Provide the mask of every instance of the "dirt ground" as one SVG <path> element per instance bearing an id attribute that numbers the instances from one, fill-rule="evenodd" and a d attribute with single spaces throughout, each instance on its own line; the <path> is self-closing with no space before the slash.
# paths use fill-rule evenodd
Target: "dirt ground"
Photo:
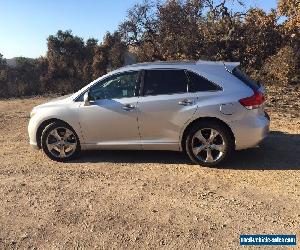
<path id="1" fill-rule="evenodd" d="M 0 102 L 0 249 L 176 249 L 239 249 L 239 234 L 296 234 L 300 237 L 300 93 L 298 88 L 270 88 L 267 108 L 272 119 L 270 135 L 262 146 L 235 153 L 230 161 L 218 168 L 208 168 L 192 165 L 186 157 L 177 152 L 97 151 L 83 153 L 80 159 L 70 163 L 57 163 L 50 160 L 41 152 L 31 149 L 28 144 L 27 129 L 29 114 L 32 107 L 47 100 L 47 98 L 12 99 Z"/>

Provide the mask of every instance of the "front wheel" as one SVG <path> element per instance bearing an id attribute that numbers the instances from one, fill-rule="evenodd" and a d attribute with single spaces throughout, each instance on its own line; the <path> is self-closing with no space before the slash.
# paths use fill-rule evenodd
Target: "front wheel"
<path id="1" fill-rule="evenodd" d="M 234 149 L 234 142 L 228 130 L 224 125 L 214 122 L 206 121 L 208 122 L 200 122 L 191 128 L 186 138 L 186 151 L 190 159 L 194 162 L 200 165 L 205 166 L 214 166 L 222 162 L 231 154 Z"/>
<path id="2" fill-rule="evenodd" d="M 42 144 L 42 148 L 45 154 L 51 159 L 57 161 L 67 161 L 72 159 L 76 157 L 80 151 L 80 145 L 78 137 L 75 131 L 68 124 L 61 122 L 55 122 L 48 125 L 43 131 L 41 140 Z"/>

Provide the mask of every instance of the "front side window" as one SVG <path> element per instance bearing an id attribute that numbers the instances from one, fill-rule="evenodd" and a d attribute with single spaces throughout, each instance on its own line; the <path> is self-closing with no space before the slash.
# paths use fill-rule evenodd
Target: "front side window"
<path id="1" fill-rule="evenodd" d="M 190 71 L 187 71 L 187 73 L 189 80 L 189 92 L 197 92 L 208 91 L 212 91 L 221 90 L 221 88 L 203 77 L 197 74 Z"/>
<path id="2" fill-rule="evenodd" d="M 187 79 L 184 70 L 166 70 L 163 69 L 159 70 L 147 70 L 145 71 L 144 90 L 144 95 L 161 95 L 166 94 L 183 93 L 187 92 Z"/>
<path id="3" fill-rule="evenodd" d="M 140 77 L 139 76 L 139 72 L 135 71 L 136 72 L 131 72 L 121 73 L 117 75 L 114 75 L 103 80 L 91 87 L 89 91 L 90 96 L 91 100 L 108 99 L 117 99 L 133 97 L 138 96 L 139 81 Z"/>

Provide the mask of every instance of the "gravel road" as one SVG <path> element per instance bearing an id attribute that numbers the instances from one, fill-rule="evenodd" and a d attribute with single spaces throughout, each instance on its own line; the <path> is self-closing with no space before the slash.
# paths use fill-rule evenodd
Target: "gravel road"
<path id="1" fill-rule="evenodd" d="M 208 168 L 192 165 L 186 157 L 177 152 L 99 151 L 87 152 L 82 154 L 81 158 L 70 163 L 57 163 L 50 160 L 41 152 L 31 149 L 28 144 L 27 129 L 28 115 L 32 107 L 45 101 L 46 98 L 0 100 L 0 249 L 158 249 L 239 249 L 239 234 L 297 234 L 300 238 L 300 112 L 299 103 L 293 102 L 291 108 L 276 98 L 271 98 L 268 107 L 272 122 L 270 135 L 262 146 L 235 153 L 232 159 L 221 167 L 215 168 Z"/>

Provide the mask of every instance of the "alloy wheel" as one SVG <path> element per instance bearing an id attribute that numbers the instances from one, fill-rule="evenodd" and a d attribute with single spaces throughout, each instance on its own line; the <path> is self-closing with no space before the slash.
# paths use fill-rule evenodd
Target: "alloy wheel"
<path id="1" fill-rule="evenodd" d="M 63 159 L 70 156 L 75 152 L 77 147 L 77 143 L 78 143 L 75 135 L 70 129 L 63 127 L 59 127 L 50 131 L 47 136 L 46 141 L 46 145 L 51 155 L 57 158 Z"/>
<path id="2" fill-rule="evenodd" d="M 213 163 L 217 161 L 221 158 L 224 153 L 226 149 L 226 146 L 225 141 L 221 134 L 217 130 L 210 128 L 203 128 L 198 131 L 193 135 L 192 142 L 192 151 L 195 157 L 199 160 L 206 163 Z"/>

